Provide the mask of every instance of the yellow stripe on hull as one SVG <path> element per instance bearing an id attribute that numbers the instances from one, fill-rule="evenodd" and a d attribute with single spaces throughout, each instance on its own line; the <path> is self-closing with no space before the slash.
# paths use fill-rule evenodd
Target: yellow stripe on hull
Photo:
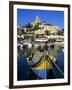
<path id="1" fill-rule="evenodd" d="M 32 69 L 39 70 L 45 69 L 49 69 L 53 68 L 53 65 L 51 64 L 46 60 L 44 61 L 38 66 L 37 66 L 34 68 Z"/>
<path id="2" fill-rule="evenodd" d="M 44 55 L 44 56 L 39 64 L 34 67 L 33 68 L 33 69 L 38 70 L 49 69 L 53 68 L 53 63 L 55 63 L 56 59 L 56 58 L 47 52 L 36 52 L 33 54 L 40 55 Z M 41 58 L 35 57 L 33 60 L 33 61 L 37 59 L 36 58 L 38 59 L 36 60 L 41 60 L 39 59 Z M 46 55 L 50 56 L 46 58 L 45 55 Z M 31 55 L 30 55 L 29 58 L 33 56 Z M 46 61 L 46 59 L 47 59 L 47 60 Z"/>

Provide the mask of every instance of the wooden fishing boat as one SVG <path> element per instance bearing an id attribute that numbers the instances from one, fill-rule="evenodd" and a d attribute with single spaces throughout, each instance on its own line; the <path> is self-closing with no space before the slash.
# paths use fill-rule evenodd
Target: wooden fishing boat
<path id="1" fill-rule="evenodd" d="M 56 58 L 51 55 L 48 54 L 48 52 L 36 52 L 32 54 L 28 57 L 27 62 L 28 60 L 28 62 L 35 74 L 37 74 L 40 78 L 45 79 L 46 79 L 48 74 L 49 70 L 53 68 L 55 61 L 56 63 Z"/>

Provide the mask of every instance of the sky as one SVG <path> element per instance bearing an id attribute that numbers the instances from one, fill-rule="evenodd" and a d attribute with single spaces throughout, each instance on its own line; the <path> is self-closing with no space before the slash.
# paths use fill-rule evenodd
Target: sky
<path id="1" fill-rule="evenodd" d="M 64 11 L 59 11 L 45 10 L 36 10 L 32 9 L 34 10 L 30 9 L 17 9 L 17 24 L 24 26 L 28 23 L 31 23 L 35 21 L 36 16 L 38 16 L 41 20 L 43 22 L 47 22 L 48 24 L 52 24 L 60 26 L 63 30 L 64 26 Z"/>

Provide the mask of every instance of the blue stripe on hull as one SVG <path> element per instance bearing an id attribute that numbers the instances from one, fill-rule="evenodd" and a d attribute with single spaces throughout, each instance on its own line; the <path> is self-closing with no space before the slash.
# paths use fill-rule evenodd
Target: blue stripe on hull
<path id="1" fill-rule="evenodd" d="M 48 76 L 49 69 L 37 70 L 33 69 L 33 70 L 39 77 L 43 79 L 47 79 L 47 74 Z"/>

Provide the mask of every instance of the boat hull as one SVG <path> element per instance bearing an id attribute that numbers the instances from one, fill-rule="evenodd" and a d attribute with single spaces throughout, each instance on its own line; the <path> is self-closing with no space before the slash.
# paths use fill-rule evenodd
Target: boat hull
<path id="1" fill-rule="evenodd" d="M 47 76 L 49 72 L 49 69 L 44 69 L 40 70 L 32 69 L 35 74 L 38 75 L 38 78 L 47 79 L 48 76 Z"/>

